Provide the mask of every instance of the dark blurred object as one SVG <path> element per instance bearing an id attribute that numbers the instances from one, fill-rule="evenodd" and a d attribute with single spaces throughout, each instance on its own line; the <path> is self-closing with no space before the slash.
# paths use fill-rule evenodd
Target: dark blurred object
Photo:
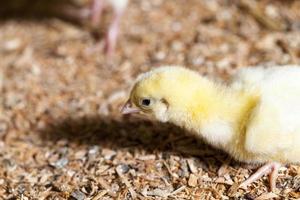
<path id="1" fill-rule="evenodd" d="M 71 20 L 75 22 L 83 17 L 82 15 L 84 10 L 86 11 L 86 18 L 88 15 L 88 9 L 84 8 L 83 9 L 80 7 L 84 6 L 84 1 L 60 0 L 49 0 L 51 1 L 44 0 L 10 0 L 12 1 L 7 1 L 1 5 L 0 10 L 0 17 L 3 19 L 11 18 L 13 17 L 22 19 L 25 18 L 35 18 L 39 17 L 38 19 L 42 18 L 57 17 Z"/>

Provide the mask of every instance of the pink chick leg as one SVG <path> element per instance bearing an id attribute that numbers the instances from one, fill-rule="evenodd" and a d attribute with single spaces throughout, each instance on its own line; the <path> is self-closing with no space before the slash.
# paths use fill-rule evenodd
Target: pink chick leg
<path id="1" fill-rule="evenodd" d="M 120 20 L 122 16 L 122 11 L 116 9 L 115 14 L 113 21 L 109 27 L 108 33 L 107 33 L 105 41 L 105 51 L 108 56 L 110 56 L 114 54 L 114 52 L 116 45 L 119 29 Z"/>
<path id="2" fill-rule="evenodd" d="M 271 162 L 264 165 L 260 168 L 259 167 L 258 171 L 251 175 L 249 178 L 239 185 L 239 187 L 245 187 L 252 183 L 253 182 L 257 180 L 263 176 L 267 174 L 270 174 L 269 180 L 270 182 L 270 187 L 271 191 L 274 191 L 276 188 L 276 180 L 278 176 L 278 171 L 281 165 L 280 164 L 275 162 Z"/>
<path id="3" fill-rule="evenodd" d="M 91 22 L 93 26 L 94 27 L 98 26 L 100 22 L 103 9 L 104 5 L 104 4 L 103 0 L 93 0 L 91 10 Z"/>

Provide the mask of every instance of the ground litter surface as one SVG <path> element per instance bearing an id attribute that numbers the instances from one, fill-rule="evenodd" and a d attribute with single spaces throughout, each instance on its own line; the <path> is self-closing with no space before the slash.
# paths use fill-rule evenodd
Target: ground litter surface
<path id="1" fill-rule="evenodd" d="M 95 46 L 98 39 L 92 34 L 87 21 L 77 25 L 56 15 L 44 13 L 43 18 L 35 11 L 24 13 L 22 9 L 12 12 L 2 12 L 0 25 L 0 199 L 73 199 L 77 200 L 90 199 L 268 199 L 300 199 L 300 167 L 296 165 L 282 166 L 277 184 L 278 190 L 274 193 L 268 193 L 268 181 L 267 176 L 245 189 L 233 190 L 234 186 L 255 171 L 256 167 L 233 161 L 224 153 L 206 145 L 201 141 L 188 136 L 185 131 L 169 124 L 161 124 L 146 118 L 137 116 L 125 117 L 119 113 L 120 106 L 125 102 L 131 85 L 138 74 L 160 65 L 183 65 L 198 71 L 202 74 L 220 80 L 226 80 L 238 68 L 249 65 L 300 64 L 300 1 L 288 1 L 187 0 L 132 0 L 122 21 L 121 32 L 116 53 L 112 59 L 108 59 Z M 102 39 L 110 14 L 108 11 L 107 16 L 98 38 Z M 84 1 L 80 6 L 86 6 Z"/>

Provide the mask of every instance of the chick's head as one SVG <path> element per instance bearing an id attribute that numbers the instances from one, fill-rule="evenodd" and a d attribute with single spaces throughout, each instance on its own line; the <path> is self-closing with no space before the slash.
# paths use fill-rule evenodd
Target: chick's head
<path id="1" fill-rule="evenodd" d="M 192 95 L 195 94 L 196 85 L 200 80 L 199 75 L 192 71 L 188 69 L 181 67 L 169 66 L 171 67 L 163 67 L 157 68 L 149 72 L 142 74 L 138 77 L 134 86 L 131 91 L 129 100 L 128 101 L 123 108 L 122 112 L 127 113 L 140 112 L 153 115 L 159 120 L 164 122 L 168 120 L 169 112 L 180 111 L 184 111 L 188 106 L 186 105 L 191 105 L 194 100 Z"/>

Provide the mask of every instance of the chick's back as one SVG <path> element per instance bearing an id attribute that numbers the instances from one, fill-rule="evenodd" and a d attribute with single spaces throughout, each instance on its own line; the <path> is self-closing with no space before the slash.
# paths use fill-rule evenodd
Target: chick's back
<path id="1" fill-rule="evenodd" d="M 267 161 L 269 160 L 283 162 L 300 162 L 299 153 L 300 155 L 300 68 L 295 66 L 284 66 L 286 67 L 256 68 L 247 68 L 239 71 L 233 81 L 233 87 L 259 96 L 259 102 L 252 112 L 246 131 L 245 144 L 245 149 L 250 152 L 255 154 L 263 161 Z"/>

